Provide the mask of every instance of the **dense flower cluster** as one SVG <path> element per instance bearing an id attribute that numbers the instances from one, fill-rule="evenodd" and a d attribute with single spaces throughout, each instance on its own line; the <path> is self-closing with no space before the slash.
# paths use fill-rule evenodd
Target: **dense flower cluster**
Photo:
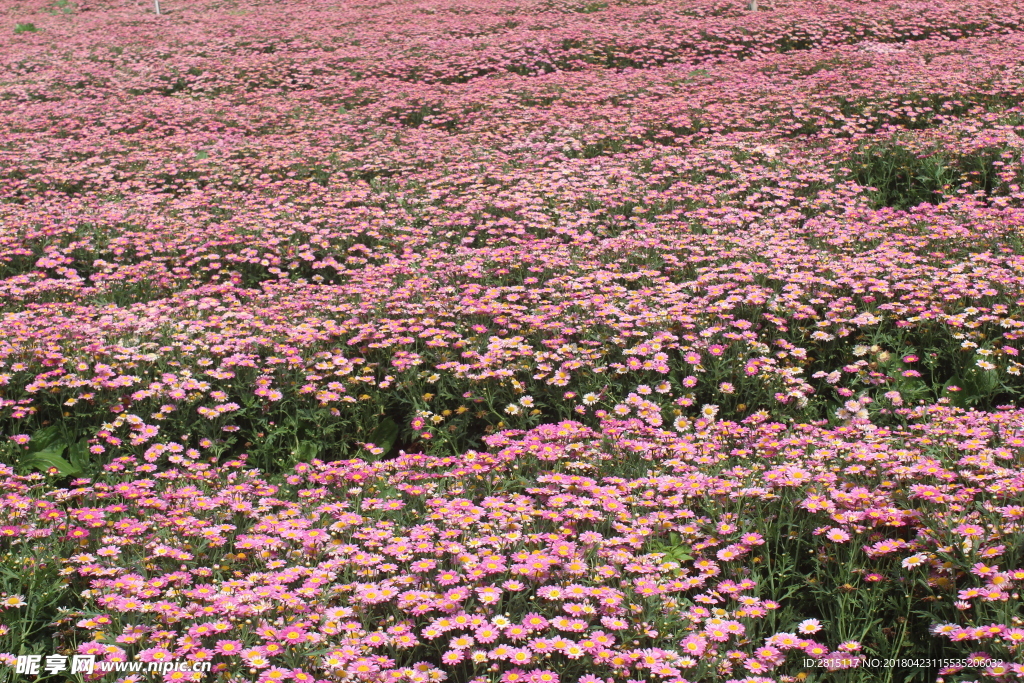
<path id="1" fill-rule="evenodd" d="M 895 584 L 904 601 L 931 601 L 934 612 L 953 615 L 932 630 L 952 641 L 1016 653 L 1022 622 L 986 623 L 985 617 L 1001 613 L 1024 578 L 1019 548 L 1013 547 L 1024 507 L 1000 504 L 1024 490 L 1019 468 L 1024 452 L 1023 414 L 1013 411 L 989 414 L 930 408 L 915 411 L 910 427 L 891 431 L 857 420 L 835 429 L 778 424 L 756 414 L 740 423 L 701 419 L 683 434 L 652 428 L 639 419 L 606 421 L 598 432 L 570 421 L 489 437 L 487 452 L 469 452 L 460 458 L 412 455 L 385 462 L 312 460 L 275 485 L 239 460 L 217 465 L 201 462 L 156 472 L 139 458 L 121 457 L 107 466 L 102 482 L 79 481 L 50 497 L 40 475 L 24 477 L 5 470 L 4 537 L 17 550 L 41 538 L 73 538 L 61 574 L 84 585 L 96 612 L 74 623 L 86 633 L 77 650 L 111 661 L 162 656 L 217 662 L 215 671 L 254 668 L 262 680 L 435 680 L 491 672 L 504 680 L 596 680 L 619 675 L 674 681 L 757 675 L 810 659 L 865 658 L 860 649 L 884 643 L 833 642 L 845 610 L 870 608 L 888 584 Z M 791 573 L 819 617 L 804 619 L 791 607 L 782 613 L 770 582 Z M 819 577 L 831 572 L 843 575 L 847 604 L 830 605 Z M 816 529 L 800 543 L 802 558 L 776 554 L 796 524 Z"/>
<path id="2" fill-rule="evenodd" d="M 1024 565 L 1020 544 L 1024 301 L 1024 7 L 996 0 L 875 3 L 778 0 L 753 13 L 745 0 L 481 0 L 425 3 L 162 0 L 163 11 L 117 0 L 18 0 L 0 23 L 0 461 L 0 555 L 22 571 L 0 577 L 0 652 L 81 652 L 109 661 L 209 660 L 222 680 L 555 682 L 796 680 L 813 658 L 858 681 L 872 657 L 983 663 L 892 674 L 997 681 L 1022 673 L 1024 626 L 1016 616 Z"/>

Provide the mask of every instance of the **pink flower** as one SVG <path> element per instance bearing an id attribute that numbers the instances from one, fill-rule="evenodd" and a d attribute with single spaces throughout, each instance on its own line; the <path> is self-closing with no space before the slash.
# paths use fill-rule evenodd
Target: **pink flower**
<path id="1" fill-rule="evenodd" d="M 700 657 L 706 649 L 707 645 L 707 638 L 694 634 L 683 639 L 680 643 L 680 647 L 683 654 L 695 657 Z"/>
<path id="2" fill-rule="evenodd" d="M 144 662 L 157 662 L 170 661 L 174 658 L 172 653 L 166 649 L 157 647 L 143 650 L 137 654 L 137 659 Z"/>
<path id="3" fill-rule="evenodd" d="M 842 543 L 850 540 L 850 535 L 844 530 L 836 528 L 832 528 L 825 533 L 825 537 L 829 540 L 836 543 Z"/>

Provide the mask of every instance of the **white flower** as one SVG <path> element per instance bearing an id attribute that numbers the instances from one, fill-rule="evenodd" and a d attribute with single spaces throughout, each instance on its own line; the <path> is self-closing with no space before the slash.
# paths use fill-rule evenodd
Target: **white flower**
<path id="1" fill-rule="evenodd" d="M 510 415 L 518 415 L 520 412 L 520 407 L 515 404 L 510 404 L 506 407 L 504 412 Z"/>
<path id="2" fill-rule="evenodd" d="M 800 634 L 809 635 L 818 632 L 821 628 L 821 624 L 819 620 L 815 619 L 807 619 L 799 623 L 797 629 Z"/>
<path id="3" fill-rule="evenodd" d="M 18 595 L 11 595 L 11 596 L 4 598 L 0 603 L 3 607 L 12 608 L 24 607 L 28 604 L 25 600 L 24 596 Z"/>
<path id="4" fill-rule="evenodd" d="M 584 395 L 582 398 L 583 403 L 588 406 L 595 404 L 598 400 L 598 396 L 592 392 Z"/>
<path id="5" fill-rule="evenodd" d="M 918 553 L 904 559 L 901 566 L 905 569 L 910 569 L 921 565 L 928 559 L 926 554 Z"/>
<path id="6" fill-rule="evenodd" d="M 534 400 L 532 396 L 528 395 L 523 395 L 519 400 L 519 404 L 525 407 L 530 407 L 534 405 Z"/>

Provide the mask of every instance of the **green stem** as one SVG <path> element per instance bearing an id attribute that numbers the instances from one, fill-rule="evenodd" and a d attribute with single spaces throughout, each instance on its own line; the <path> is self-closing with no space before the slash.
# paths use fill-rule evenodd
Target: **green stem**
<path id="1" fill-rule="evenodd" d="M 911 592 L 907 594 L 907 607 L 901 631 L 900 637 L 893 655 L 894 658 L 898 658 L 902 650 L 903 644 L 906 636 L 906 632 L 910 622 L 911 607 L 913 600 L 913 594 Z M 892 683 L 895 668 L 893 667 L 887 672 L 886 683 Z"/>

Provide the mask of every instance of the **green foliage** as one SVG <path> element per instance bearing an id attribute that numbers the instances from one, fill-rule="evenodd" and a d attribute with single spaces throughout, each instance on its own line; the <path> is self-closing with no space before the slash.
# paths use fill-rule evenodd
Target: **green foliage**
<path id="1" fill-rule="evenodd" d="M 34 33 L 40 30 L 32 23 L 19 23 L 15 25 L 14 30 L 14 34 L 29 33 Z"/>
<path id="2" fill-rule="evenodd" d="M 854 179 L 868 190 L 874 208 L 888 207 L 898 209 L 907 209 L 924 203 L 939 204 L 962 189 L 968 192 L 982 191 L 987 195 L 1000 194 L 1001 185 L 998 174 L 1003 148 L 996 147 L 979 149 L 969 154 L 957 154 L 949 152 L 940 144 L 925 147 L 913 146 L 905 139 L 898 136 L 887 140 L 862 143 L 846 163 L 851 167 Z"/>
<path id="3" fill-rule="evenodd" d="M 650 547 L 650 552 L 664 554 L 663 561 L 668 562 L 674 562 L 682 564 L 693 560 L 692 547 L 684 542 L 678 533 L 674 532 L 670 532 L 667 540 L 652 543 Z"/>
<path id="4" fill-rule="evenodd" d="M 59 651 L 71 632 L 67 630 L 67 616 L 70 611 L 81 607 L 80 593 L 88 586 L 85 579 L 78 577 L 68 578 L 61 574 L 67 558 L 80 548 L 79 540 L 64 537 L 60 531 L 48 537 L 38 538 L 0 538 L 0 597 L 21 597 L 26 604 L 0 610 L 0 653 L 51 655 Z M 50 486 L 41 481 L 26 490 L 30 495 L 41 496 Z M 22 518 L 23 522 L 34 524 L 38 522 L 39 510 L 31 510 Z M 40 675 L 38 681 L 65 681 L 66 677 Z M 3 676 L 14 670 L 3 667 L 0 671 L 0 681 L 12 680 Z"/>
<path id="5" fill-rule="evenodd" d="M 94 467 L 88 449 L 88 439 L 84 438 L 76 440 L 69 438 L 64 430 L 56 424 L 36 431 L 32 436 L 28 451 L 22 454 L 18 461 L 20 469 L 29 471 L 34 470 L 45 473 L 54 473 L 61 478 L 66 478 L 83 476 L 93 471 Z"/>
<path id="6" fill-rule="evenodd" d="M 390 454 L 398 439 L 400 428 L 398 424 L 392 419 L 385 417 L 370 436 L 368 441 L 373 444 L 383 452 L 380 454 L 386 457 Z"/>
<path id="7" fill-rule="evenodd" d="M 50 6 L 49 13 L 54 14 L 61 14 L 65 15 L 74 14 L 76 10 L 75 6 L 68 0 L 55 0 L 55 2 Z"/>
<path id="8" fill-rule="evenodd" d="M 598 1 L 596 2 L 590 2 L 574 7 L 573 11 L 586 14 L 598 12 L 608 8 L 608 2 Z"/>

